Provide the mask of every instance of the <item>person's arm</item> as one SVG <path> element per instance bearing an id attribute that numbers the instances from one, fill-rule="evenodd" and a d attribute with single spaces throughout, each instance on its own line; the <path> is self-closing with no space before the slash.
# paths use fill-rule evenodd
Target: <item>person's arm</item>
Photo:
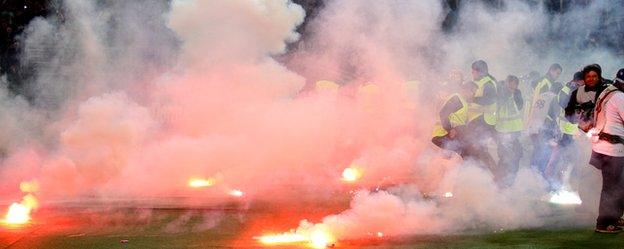
<path id="1" fill-rule="evenodd" d="M 558 98 L 558 103 L 561 108 L 566 108 L 568 103 L 570 99 L 570 95 L 565 93 L 564 91 L 559 91 L 557 98 Z"/>
<path id="2" fill-rule="evenodd" d="M 439 117 L 443 128 L 448 131 L 452 128 L 451 125 L 450 121 L 448 117 L 453 113 L 459 110 L 462 106 L 460 99 L 456 96 L 453 96 L 452 98 L 448 100 L 442 108 L 439 113 Z"/>
<path id="3" fill-rule="evenodd" d="M 516 89 L 514 93 L 514 100 L 519 110 L 522 110 L 524 105 L 524 101 L 520 90 Z"/>
<path id="4" fill-rule="evenodd" d="M 615 94 L 609 101 L 610 102 L 612 102 L 608 104 L 613 104 L 615 107 L 622 121 L 623 120 L 624 122 L 624 93 L 617 91 L 619 92 L 612 93 Z"/>
<path id="5" fill-rule="evenodd" d="M 489 105 L 495 103 L 496 101 L 497 96 L 495 87 L 491 81 L 488 82 L 484 84 L 484 89 L 483 96 L 477 97 L 476 96 L 474 102 L 480 105 Z"/>
<path id="6" fill-rule="evenodd" d="M 540 90 L 539 88 L 539 94 L 542 94 L 551 90 L 549 89 L 548 85 L 544 85 L 543 88 L 542 86 Z"/>
<path id="7" fill-rule="evenodd" d="M 578 104 L 576 99 L 578 99 L 576 97 L 578 90 L 574 90 L 570 95 L 569 101 L 568 102 L 565 108 L 565 117 L 571 122 L 576 123 L 575 117 L 576 107 Z"/>

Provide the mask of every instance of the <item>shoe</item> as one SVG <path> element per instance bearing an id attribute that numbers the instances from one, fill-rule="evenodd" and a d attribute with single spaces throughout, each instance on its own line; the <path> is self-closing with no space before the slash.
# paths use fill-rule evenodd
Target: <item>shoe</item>
<path id="1" fill-rule="evenodd" d="M 619 227 L 614 225 L 609 225 L 605 227 L 596 227 L 595 232 L 600 233 L 610 234 L 614 234 L 622 232 L 622 228 Z"/>
<path id="2" fill-rule="evenodd" d="M 616 221 L 616 226 L 622 228 L 624 228 L 624 218 L 619 218 L 617 222 Z"/>

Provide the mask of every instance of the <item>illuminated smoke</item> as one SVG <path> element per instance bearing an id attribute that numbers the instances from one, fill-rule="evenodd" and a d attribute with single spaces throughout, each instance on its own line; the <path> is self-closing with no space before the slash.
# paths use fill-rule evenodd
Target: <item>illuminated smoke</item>
<path id="1" fill-rule="evenodd" d="M 23 95 L 12 97 L 4 86 L 0 88 L 1 144 L 7 150 L 0 177 L 4 182 L 1 192 L 19 201 L 17 186 L 25 180 L 38 179 L 40 187 L 36 197 L 42 200 L 78 200 L 86 196 L 127 198 L 189 196 L 254 199 L 284 198 L 295 201 L 327 195 L 344 188 L 341 178 L 356 181 L 360 186 L 381 191 L 359 190 L 352 200 L 350 208 L 316 223 L 306 222 L 294 233 L 312 244 L 326 245 L 337 239 L 431 233 L 477 229 L 538 227 L 545 225 L 541 218 L 550 214 L 540 197 L 547 193 L 539 176 L 523 168 L 511 188 L 500 189 L 481 165 L 444 158 L 430 146 L 430 131 L 443 97 L 453 92 L 453 85 L 438 84 L 450 69 L 459 69 L 469 79 L 469 64 L 480 57 L 488 61 L 496 77 L 542 69 L 554 61 L 563 62 L 565 75 L 587 61 L 605 63 L 605 73 L 622 62 L 604 49 L 567 54 L 525 42 L 545 37 L 546 16 L 540 8 L 532 9 L 521 1 L 508 1 L 507 9 L 492 11 L 476 2 L 466 3 L 457 31 L 448 35 L 439 30 L 444 12 L 440 1 L 330 1 L 308 25 L 304 40 L 288 47 L 302 37 L 295 31 L 305 18 L 303 8 L 286 0 L 245 0 L 177 1 L 117 1 L 113 3 L 67 0 L 62 5 L 65 21 L 52 17 L 35 19 L 23 33 L 23 63 L 36 69 Z M 595 15 L 604 3 L 591 4 L 586 13 L 576 9 L 570 15 L 579 15 L 578 24 L 592 30 Z M 312 236 L 315 226 L 328 231 Z M 583 185 L 596 186 L 595 181 L 581 181 Z"/>

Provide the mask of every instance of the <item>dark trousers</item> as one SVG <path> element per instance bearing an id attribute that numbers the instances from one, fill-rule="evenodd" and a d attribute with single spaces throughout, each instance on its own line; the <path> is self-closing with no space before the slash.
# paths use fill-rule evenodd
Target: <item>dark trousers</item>
<path id="1" fill-rule="evenodd" d="M 536 170 L 540 172 L 542 176 L 546 179 L 549 177 L 546 174 L 546 168 L 550 159 L 552 151 L 552 146 L 548 143 L 552 138 L 552 132 L 546 129 L 542 129 L 538 134 L 531 135 L 531 139 L 533 144 L 533 152 L 531 160 L 531 167 Z"/>
<path id="2" fill-rule="evenodd" d="M 496 164 L 488 150 L 486 142 L 490 139 L 497 140 L 496 135 L 496 131 L 493 125 L 486 124 L 482 116 L 468 123 L 467 128 L 467 139 L 465 152 L 466 156 L 465 159 L 469 158 L 481 163 L 486 168 L 494 175 L 495 179 L 498 179 L 500 175 L 496 166 Z"/>
<path id="3" fill-rule="evenodd" d="M 447 133 L 447 135 L 438 137 L 433 137 L 431 141 L 432 141 L 432 143 L 441 148 L 447 150 L 455 152 L 459 154 L 463 158 L 465 155 L 465 150 L 463 144 L 461 140 L 457 138 L 450 138 Z"/>
<path id="4" fill-rule="evenodd" d="M 523 150 L 522 146 L 519 141 L 520 132 L 512 132 L 510 133 L 499 133 L 497 141 L 497 151 L 499 156 L 498 169 L 500 173 L 501 181 L 498 183 L 502 186 L 508 186 L 512 185 L 515 180 L 516 175 L 518 171 L 521 158 L 523 154 Z"/>
<path id="5" fill-rule="evenodd" d="M 605 227 L 609 225 L 615 225 L 618 220 L 624 213 L 624 178 L 623 174 L 624 161 L 624 157 L 614 157 L 594 152 L 592 152 L 590 164 L 601 170 L 603 180 L 599 208 L 599 214 L 597 220 L 597 227 Z"/>
<path id="6" fill-rule="evenodd" d="M 546 179 L 549 183 L 551 190 L 554 191 L 561 189 L 566 183 L 564 177 L 565 172 L 569 170 L 574 170 L 574 165 L 578 159 L 578 149 L 573 139 L 572 135 L 567 134 L 563 134 L 561 139 L 558 141 L 558 145 L 552 149 L 551 156 L 545 170 Z"/>

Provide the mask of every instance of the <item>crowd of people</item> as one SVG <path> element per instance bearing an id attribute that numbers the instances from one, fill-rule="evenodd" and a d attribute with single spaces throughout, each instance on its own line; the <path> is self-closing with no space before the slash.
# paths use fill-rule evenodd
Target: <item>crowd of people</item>
<path id="1" fill-rule="evenodd" d="M 563 70 L 560 64 L 552 64 L 544 75 L 537 80 L 526 82 L 527 88 L 523 93 L 519 87 L 522 81 L 517 76 L 509 75 L 502 81 L 497 81 L 489 72 L 487 63 L 481 59 L 471 65 L 472 80 L 456 82 L 458 91 L 449 95 L 439 112 L 439 121 L 434 129 L 432 142 L 439 147 L 458 154 L 465 160 L 471 160 L 491 171 L 496 183 L 505 188 L 514 182 L 525 150 L 520 141 L 522 136 L 529 137 L 533 152 L 528 156 L 531 168 L 542 175 L 549 183 L 551 190 L 556 191 L 564 187 L 566 171 L 568 175 L 581 152 L 576 140 L 588 136 L 592 144 L 592 155 L 589 163 L 601 171 L 603 180 L 596 231 L 603 233 L 616 233 L 622 231 L 624 221 L 621 217 L 624 213 L 624 92 L 624 69 L 619 70 L 613 81 L 603 77 L 600 65 L 592 64 L 573 74 L 570 81 L 564 84 L 558 82 Z M 488 144 L 495 144 L 498 160 L 496 161 L 490 152 Z"/>

